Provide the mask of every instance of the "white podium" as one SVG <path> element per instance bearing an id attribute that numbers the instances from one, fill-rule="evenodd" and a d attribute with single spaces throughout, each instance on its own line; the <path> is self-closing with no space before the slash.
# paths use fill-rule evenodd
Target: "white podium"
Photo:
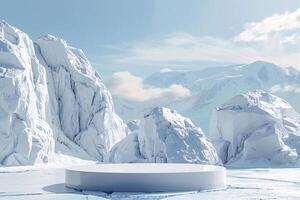
<path id="1" fill-rule="evenodd" d="M 80 190 L 95 190 L 105 192 L 173 192 L 203 190 L 209 190 L 226 189 L 226 168 L 219 166 L 192 164 L 148 163 L 135 163 L 133 164 L 101 164 L 85 166 L 78 166 L 66 169 L 65 178 L 65 182 L 66 186 Z"/>

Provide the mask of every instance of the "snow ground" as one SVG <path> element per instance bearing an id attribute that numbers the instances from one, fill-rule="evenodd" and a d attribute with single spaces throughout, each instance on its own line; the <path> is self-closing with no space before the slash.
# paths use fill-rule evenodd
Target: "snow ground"
<path id="1" fill-rule="evenodd" d="M 12 200 L 53 199 L 57 200 L 64 199 L 76 200 L 85 199 L 93 200 L 106 199 L 166 199 L 170 200 L 195 199 L 221 199 L 219 200 L 229 199 L 300 199 L 300 168 L 271 168 L 237 169 L 227 169 L 228 188 L 225 190 L 210 192 L 200 192 L 170 193 L 153 193 L 149 194 L 137 193 L 133 194 L 123 193 L 117 193 L 107 194 L 99 192 L 83 191 L 77 191 L 64 187 L 64 169 L 60 168 L 52 168 L 44 169 L 28 167 L 0 167 L 0 200 Z"/>

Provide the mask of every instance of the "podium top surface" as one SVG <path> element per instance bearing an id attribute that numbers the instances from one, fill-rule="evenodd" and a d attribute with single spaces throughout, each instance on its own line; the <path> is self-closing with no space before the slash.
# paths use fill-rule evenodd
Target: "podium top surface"
<path id="1" fill-rule="evenodd" d="M 220 166 L 209 165 L 197 164 L 191 164 L 159 163 L 131 163 L 127 164 L 99 164 L 91 165 L 73 166 L 66 169 L 70 171 L 87 172 L 111 173 L 183 173 L 204 172 L 221 171 L 225 170 L 225 168 Z"/>

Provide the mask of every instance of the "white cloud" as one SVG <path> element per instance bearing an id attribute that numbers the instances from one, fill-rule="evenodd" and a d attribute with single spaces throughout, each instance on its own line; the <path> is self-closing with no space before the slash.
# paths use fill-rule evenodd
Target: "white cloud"
<path id="1" fill-rule="evenodd" d="M 113 58 L 115 64 L 122 65 L 153 66 L 153 65 L 171 68 L 179 65 L 183 68 L 190 65 L 197 66 L 197 64 L 202 62 L 223 63 L 250 63 L 259 60 L 263 60 L 275 63 L 284 66 L 293 66 L 297 67 L 300 63 L 300 45 L 294 47 L 293 51 L 286 48 L 290 44 L 278 43 L 278 39 L 274 37 L 263 43 L 259 44 L 253 44 L 237 42 L 233 39 L 224 40 L 215 38 L 205 37 L 198 37 L 185 33 L 178 33 L 165 36 L 165 37 L 160 40 L 154 41 L 146 41 L 127 48 L 127 52 Z M 285 38 L 286 42 L 294 40 L 298 36 L 293 35 Z"/>
<path id="2" fill-rule="evenodd" d="M 163 68 L 158 72 L 163 73 L 173 72 L 172 71 L 172 69 L 168 68 Z"/>
<path id="3" fill-rule="evenodd" d="M 166 36 L 159 40 L 144 41 L 129 47 L 123 47 L 128 49 L 126 53 L 114 58 L 114 61 L 119 64 L 130 64 L 151 65 L 159 64 L 159 65 L 172 67 L 172 64 L 180 64 L 184 66 L 184 63 L 195 63 L 204 61 L 228 63 L 235 62 L 248 62 L 252 61 L 252 58 L 256 52 L 252 49 L 247 47 L 241 47 L 237 46 L 230 41 L 227 41 L 215 38 L 207 37 L 197 37 L 187 33 L 173 33 Z"/>
<path id="4" fill-rule="evenodd" d="M 144 84 L 142 78 L 132 75 L 130 72 L 124 71 L 122 72 L 118 72 L 114 73 L 111 80 L 107 84 L 108 87 L 113 95 L 115 95 L 127 100 L 135 101 L 140 102 L 152 100 L 165 97 L 174 98 L 178 98 L 185 97 L 190 95 L 190 91 L 186 88 L 181 85 L 172 85 L 167 88 L 162 88 L 156 87 L 149 85 Z"/>
<path id="5" fill-rule="evenodd" d="M 293 12 L 287 12 L 283 14 L 279 14 L 263 19 L 259 22 L 254 22 L 246 25 L 244 30 L 239 34 L 228 39 L 224 39 L 191 35 L 188 33 L 174 33 L 166 35 L 160 39 L 144 41 L 132 44 L 128 46 L 118 47 L 120 54 L 116 54 L 110 57 L 114 65 L 126 65 L 143 67 L 144 66 L 158 66 L 172 68 L 182 68 L 192 66 L 198 66 L 204 63 L 220 63 L 224 64 L 235 63 L 250 63 L 259 60 L 265 60 L 285 67 L 289 66 L 300 67 L 300 9 Z"/>
<path id="6" fill-rule="evenodd" d="M 300 21 L 300 9 L 293 12 L 287 12 L 283 14 L 278 14 L 268 17 L 263 20 L 259 22 L 255 22 L 247 24 L 244 31 L 239 34 L 235 39 L 238 41 L 247 42 L 254 42 L 265 41 L 269 40 L 273 37 L 277 37 L 279 40 L 279 42 L 290 42 L 294 43 L 296 38 L 299 39 Z"/>
<path id="7" fill-rule="evenodd" d="M 282 92 L 289 92 L 300 93 L 300 86 L 298 85 L 276 85 L 274 86 L 269 90 L 273 93 Z"/>

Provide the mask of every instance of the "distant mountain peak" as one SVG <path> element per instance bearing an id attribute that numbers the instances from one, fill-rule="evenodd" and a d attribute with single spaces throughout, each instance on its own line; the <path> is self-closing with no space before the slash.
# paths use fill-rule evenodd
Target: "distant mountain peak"
<path id="1" fill-rule="evenodd" d="M 261 89 L 269 92 L 275 86 L 290 85 L 296 86 L 300 85 L 300 71 L 294 68 L 285 68 L 269 62 L 263 61 L 256 61 L 250 64 L 232 65 L 225 67 L 209 67 L 205 69 L 187 70 L 173 70 L 172 72 L 160 73 L 161 72 L 154 73 L 145 79 L 145 83 L 156 86 L 167 87 L 173 84 L 177 84 L 182 85 L 190 90 L 191 94 L 189 97 L 178 100 L 169 99 L 168 101 L 155 101 L 156 106 L 166 106 L 172 108 L 189 117 L 197 125 L 202 127 L 205 132 L 208 130 L 209 118 L 212 111 L 215 107 L 221 106 L 225 99 L 228 99 L 240 93 L 246 92 L 249 90 Z M 137 107 L 133 107 L 129 102 L 124 102 L 119 99 L 115 103 L 117 112 L 126 120 L 133 120 L 137 115 L 137 114 L 154 106 L 150 103 L 146 104 L 141 104 Z M 300 94 L 287 90 L 281 92 L 279 88 L 276 94 L 282 95 L 294 106 L 297 111 L 300 111 L 300 106 L 298 103 L 300 96 Z"/>

